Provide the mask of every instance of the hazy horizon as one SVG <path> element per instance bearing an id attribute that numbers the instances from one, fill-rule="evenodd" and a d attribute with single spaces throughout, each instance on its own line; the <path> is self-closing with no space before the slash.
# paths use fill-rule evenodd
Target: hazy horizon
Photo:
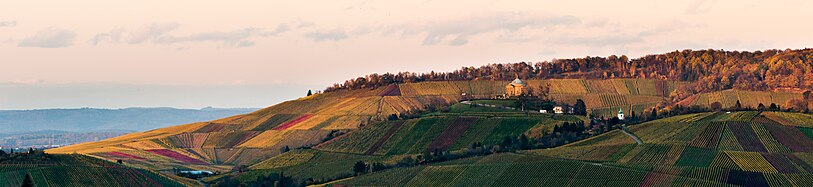
<path id="1" fill-rule="evenodd" d="M 447 71 L 466 66 L 477 66 L 494 63 L 547 61 L 556 58 L 574 58 L 588 56 L 626 55 L 632 58 L 684 49 L 718 49 L 746 51 L 810 47 L 813 38 L 807 32 L 812 27 L 802 21 L 813 18 L 813 13 L 807 10 L 813 2 L 796 0 L 770 1 L 699 0 L 685 1 L 655 1 L 635 0 L 613 1 L 431 1 L 409 2 L 347 1 L 245 1 L 238 3 L 230 1 L 148 1 L 126 2 L 95 0 L 72 1 L 11 1 L 0 7 L 0 70 L 0 109 L 167 107 L 188 108 L 260 108 L 303 96 L 309 90 L 320 90 L 332 84 L 371 73 Z"/>

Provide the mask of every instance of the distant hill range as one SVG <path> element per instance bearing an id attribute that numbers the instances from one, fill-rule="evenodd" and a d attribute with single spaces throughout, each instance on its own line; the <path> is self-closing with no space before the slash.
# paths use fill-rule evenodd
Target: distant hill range
<path id="1" fill-rule="evenodd" d="M 6 151 L 10 151 L 7 149 L 22 149 L 26 150 L 30 147 L 41 148 L 49 148 L 86 142 L 93 141 L 98 141 L 134 132 L 136 131 L 122 130 L 109 130 L 86 132 L 76 132 L 52 130 L 44 130 L 42 131 L 21 132 L 9 133 L 0 133 L 0 148 Z"/>
<path id="2" fill-rule="evenodd" d="M 194 122 L 206 121 L 246 113 L 257 110 L 252 108 L 213 108 L 209 107 L 201 109 L 181 109 L 165 107 L 159 108 L 134 108 L 112 109 L 83 108 L 75 109 L 52 109 L 30 110 L 0 110 L 0 129 L 3 129 L 0 133 L 9 134 L 21 134 L 19 132 L 27 132 L 49 130 L 80 132 L 105 131 L 109 130 L 124 131 L 141 131 Z"/>

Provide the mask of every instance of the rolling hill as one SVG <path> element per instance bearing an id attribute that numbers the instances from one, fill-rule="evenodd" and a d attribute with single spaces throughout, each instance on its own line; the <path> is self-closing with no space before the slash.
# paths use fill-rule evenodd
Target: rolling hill
<path id="1" fill-rule="evenodd" d="M 72 154 L 58 155 L 50 155 L 22 153 L 17 153 L 11 156 L 7 155 L 0 155 L 0 186 L 21 186 L 26 176 L 29 175 L 34 186 L 180 186 L 197 185 L 193 181 L 177 177 L 169 178 L 166 175 L 147 170 L 128 167 L 118 164 L 95 158 L 83 155 Z"/>
<path id="2" fill-rule="evenodd" d="M 630 127 L 631 132 L 641 137 L 645 144 L 638 145 L 618 130 L 558 148 L 462 158 L 450 163 L 436 163 L 414 167 L 399 167 L 346 180 L 354 174 L 349 168 L 356 162 L 377 163 L 384 168 L 401 165 L 406 160 L 435 155 L 468 155 L 473 150 L 488 151 L 489 147 L 505 144 L 506 138 L 524 136 L 538 138 L 553 131 L 556 126 L 567 123 L 588 122 L 584 116 L 540 114 L 486 107 L 471 107 L 457 102 L 464 99 L 490 99 L 502 94 L 508 81 L 443 81 L 397 84 L 371 89 L 349 89 L 318 94 L 285 102 L 250 113 L 206 122 L 194 123 L 129 134 L 105 140 L 46 150 L 54 154 L 78 153 L 108 160 L 123 160 L 126 165 L 164 172 L 177 168 L 229 173 L 203 180 L 208 183 L 215 183 L 235 177 L 241 181 L 251 181 L 273 174 L 284 174 L 309 184 L 317 184 L 342 179 L 342 184 L 373 185 L 377 175 L 413 176 L 396 184 L 435 185 L 438 180 L 421 178 L 448 175 L 467 176 L 468 167 L 483 168 L 497 167 L 504 170 L 473 170 L 475 176 L 484 172 L 533 171 L 540 169 L 560 168 L 562 172 L 572 174 L 582 172 L 577 168 L 590 167 L 594 170 L 613 173 L 631 172 L 644 177 L 615 176 L 623 179 L 596 178 L 593 173 L 566 176 L 567 180 L 580 182 L 564 184 L 638 184 L 653 171 L 662 172 L 656 164 L 669 164 L 671 171 L 683 169 L 674 165 L 681 154 L 695 146 L 708 149 L 712 142 L 675 142 L 693 140 L 697 133 L 706 129 L 707 122 L 715 120 L 727 123 L 738 116 L 743 123 L 756 119 L 757 113 L 711 114 L 697 114 L 660 120 Z M 643 79 L 612 79 L 604 80 L 550 79 L 525 81 L 529 87 L 549 85 L 551 98 L 560 103 L 572 104 L 578 99 L 584 100 L 588 113 L 597 116 L 614 116 L 619 109 L 639 114 L 670 98 L 670 93 L 685 83 Z M 690 105 L 707 106 L 712 101 L 730 103 L 741 99 L 744 104 L 761 103 L 749 95 L 769 97 L 768 101 L 775 102 L 801 97 L 796 93 L 751 92 L 728 90 L 698 96 Z M 766 118 L 786 124 L 796 124 L 807 117 L 783 113 L 762 113 L 760 119 Z M 706 179 L 699 181 L 673 172 L 673 178 L 695 184 L 717 185 L 737 182 Z M 679 135 L 685 139 L 662 141 L 652 136 L 684 133 L 686 129 L 696 134 Z M 756 172 L 733 168 L 715 168 L 714 175 L 739 176 L 731 171 Z M 671 128 L 648 135 L 645 127 L 672 124 Z M 559 174 L 540 174 L 536 182 L 563 179 Z M 510 182 L 514 185 L 529 184 L 533 181 L 493 178 L 492 181 Z M 774 145 L 769 153 L 796 153 Z M 727 154 L 732 151 L 747 152 L 752 149 L 714 151 Z M 638 152 L 672 155 L 644 155 L 637 159 Z M 244 173 L 230 173 L 240 167 L 249 171 Z M 403 116 L 399 120 L 388 119 L 390 115 Z M 752 141 L 736 144 L 746 148 Z M 712 154 L 701 151 L 685 154 Z M 588 176 L 589 181 L 575 180 Z M 729 140 L 726 145 L 737 147 Z M 672 146 L 681 143 L 691 146 Z M 696 177 L 709 177 L 702 173 Z"/>
<path id="3" fill-rule="evenodd" d="M 164 170 L 176 167 L 185 167 L 223 171 L 237 165 L 251 165 L 280 153 L 280 149 L 287 147 L 293 148 L 316 145 L 328 137 L 349 132 L 361 126 L 371 125 L 392 114 L 413 113 L 451 105 L 464 98 L 463 93 L 472 98 L 490 98 L 504 93 L 504 87 L 509 81 L 447 81 L 398 84 L 374 89 L 343 90 L 315 95 L 285 102 L 247 114 L 234 116 L 217 120 L 183 125 L 130 134 L 97 142 L 88 143 L 48 150 L 51 153 L 74 153 L 91 154 L 111 159 L 110 152 L 124 153 L 145 158 L 155 158 L 147 162 L 134 162 L 149 168 Z M 574 103 L 576 99 L 583 99 L 592 113 L 600 115 L 607 115 L 616 111 L 620 108 L 640 112 L 662 101 L 681 83 L 656 80 L 636 79 L 592 80 L 565 79 L 553 79 L 549 80 L 530 80 L 526 81 L 529 86 L 550 85 L 552 98 L 559 102 Z"/>
<path id="4" fill-rule="evenodd" d="M 387 170 L 331 183 L 354 186 L 380 185 L 389 186 L 541 186 L 724 186 L 728 185 L 763 186 L 813 186 L 813 156 L 810 152 L 813 148 L 813 128 L 808 124 L 784 122 L 801 120 L 812 120 L 813 116 L 807 114 L 760 112 L 744 112 L 724 113 L 720 112 L 683 115 L 649 122 L 629 127 L 631 133 L 643 140 L 643 144 L 637 144 L 628 136 L 617 130 L 557 148 L 520 151 L 516 153 L 504 153 L 411 167 Z"/>

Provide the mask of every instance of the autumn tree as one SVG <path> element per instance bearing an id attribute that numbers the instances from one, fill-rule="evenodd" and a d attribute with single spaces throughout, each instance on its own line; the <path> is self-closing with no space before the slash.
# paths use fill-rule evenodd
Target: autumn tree
<path id="1" fill-rule="evenodd" d="M 586 115 L 587 113 L 587 109 L 585 104 L 583 100 L 581 99 L 577 99 L 573 107 L 574 111 L 575 114 L 580 115 Z"/>
<path id="2" fill-rule="evenodd" d="M 713 102 L 710 106 L 711 110 L 714 111 L 718 111 L 722 110 L 722 104 L 719 102 Z"/>
<path id="3" fill-rule="evenodd" d="M 786 102 L 785 107 L 789 110 L 797 111 L 798 112 L 807 111 L 808 109 L 807 102 L 803 100 L 795 98 L 793 99 L 791 99 Z"/>
<path id="4" fill-rule="evenodd" d="M 539 89 L 538 94 L 537 92 L 539 98 L 543 100 L 549 100 L 550 86 L 550 84 L 544 84 L 546 85 L 541 85 L 537 88 Z"/>

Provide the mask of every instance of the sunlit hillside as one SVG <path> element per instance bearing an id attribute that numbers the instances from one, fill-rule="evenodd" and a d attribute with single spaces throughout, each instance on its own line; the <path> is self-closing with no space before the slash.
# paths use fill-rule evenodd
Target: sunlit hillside
<path id="1" fill-rule="evenodd" d="M 813 116 L 807 114 L 763 112 L 727 112 L 690 114 L 653 121 L 628 127 L 630 135 L 617 130 L 564 146 L 547 149 L 528 150 L 517 153 L 505 153 L 464 159 L 406 168 L 397 168 L 332 183 L 353 186 L 381 185 L 388 186 L 582 186 L 808 186 L 813 185 L 813 154 L 813 129 L 810 124 L 786 123 L 792 121 L 812 121 Z M 633 140 L 633 135 L 643 141 L 639 145 Z"/>
<path id="2" fill-rule="evenodd" d="M 293 148 L 318 144 L 327 138 L 345 133 L 352 129 L 382 120 L 392 114 L 411 113 L 428 110 L 427 107 L 442 108 L 465 98 L 491 98 L 504 94 L 507 81 L 454 81 L 452 82 L 430 82 L 399 84 L 371 90 L 367 89 L 347 90 L 318 94 L 285 102 L 247 114 L 206 122 L 195 123 L 130 134 L 98 142 L 87 143 L 48 150 L 49 153 L 79 153 L 93 155 L 113 160 L 120 159 L 128 160 L 130 163 L 156 169 L 169 169 L 175 167 L 183 167 L 213 170 L 226 170 L 237 165 L 250 165 L 280 153 L 284 147 Z M 640 113 L 662 101 L 679 83 L 663 81 L 638 79 L 592 80 L 565 79 L 563 80 L 527 80 L 528 86 L 533 88 L 549 84 L 551 97 L 558 102 L 573 104 L 576 99 L 583 99 L 591 112 L 597 115 L 606 115 L 616 111 L 620 108 Z"/>

